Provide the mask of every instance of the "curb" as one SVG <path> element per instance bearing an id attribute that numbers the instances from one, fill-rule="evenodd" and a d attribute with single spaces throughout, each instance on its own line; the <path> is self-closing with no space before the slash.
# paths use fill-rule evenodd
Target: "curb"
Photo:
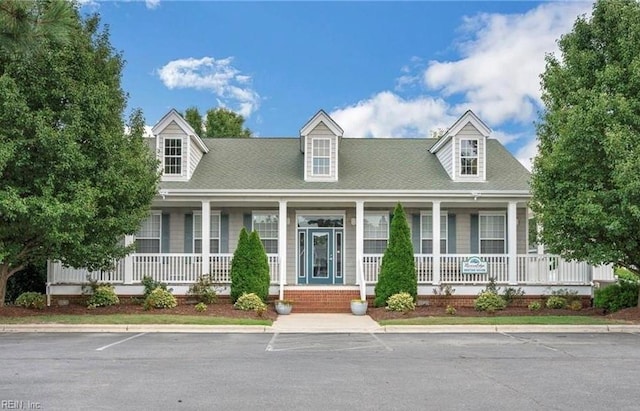
<path id="1" fill-rule="evenodd" d="M 0 333 L 166 333 L 294 333 L 316 334 L 323 333 L 389 333 L 491 333 L 640 333 L 640 325 L 593 325 L 589 326 L 555 325 L 464 325 L 420 326 L 392 325 L 373 328 L 329 328 L 325 327 L 317 328 L 308 327 L 294 328 L 284 328 L 260 325 L 252 326 L 217 325 L 139 325 L 83 324 L 75 325 L 53 324 L 0 324 Z"/>

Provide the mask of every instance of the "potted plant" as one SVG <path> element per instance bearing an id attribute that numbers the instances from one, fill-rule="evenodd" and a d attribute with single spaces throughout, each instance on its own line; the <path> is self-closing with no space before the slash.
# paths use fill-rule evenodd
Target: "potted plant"
<path id="1" fill-rule="evenodd" d="M 355 315 L 365 315 L 367 311 L 368 303 L 366 300 L 356 299 L 352 299 L 351 302 L 351 312 Z"/>
<path id="2" fill-rule="evenodd" d="M 291 313 L 293 306 L 293 301 L 289 300 L 276 300 L 275 303 L 275 308 L 278 314 L 283 315 L 287 315 Z"/>

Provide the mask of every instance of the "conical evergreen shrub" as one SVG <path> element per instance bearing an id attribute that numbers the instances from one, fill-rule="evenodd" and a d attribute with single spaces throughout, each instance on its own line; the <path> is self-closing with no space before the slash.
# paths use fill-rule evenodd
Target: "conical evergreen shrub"
<path id="1" fill-rule="evenodd" d="M 251 290 L 246 292 L 252 292 L 259 296 L 263 302 L 266 302 L 269 294 L 270 276 L 270 269 L 267 255 L 261 240 L 257 231 L 253 231 L 249 236 L 249 260 L 252 268 L 250 278 Z"/>
<path id="2" fill-rule="evenodd" d="M 409 226 L 402 205 L 398 203 L 394 211 L 391 224 L 388 244 L 383 256 L 378 281 L 375 287 L 375 295 L 374 306 L 379 307 L 384 306 L 388 298 L 396 293 L 405 292 L 409 293 L 415 300 L 417 295 L 417 278 L 415 270 L 414 253 Z"/>
<path id="3" fill-rule="evenodd" d="M 248 288 L 248 284 L 251 269 L 249 259 L 249 236 L 245 228 L 243 227 L 240 232 L 238 242 L 232 259 L 230 273 L 231 284 L 230 291 L 230 296 L 232 303 L 235 303 L 240 296 L 245 292 L 249 293 Z"/>

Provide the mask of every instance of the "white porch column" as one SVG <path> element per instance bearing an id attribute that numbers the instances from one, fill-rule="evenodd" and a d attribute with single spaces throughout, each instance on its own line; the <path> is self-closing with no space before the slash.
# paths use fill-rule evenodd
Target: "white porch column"
<path id="1" fill-rule="evenodd" d="M 123 280 L 124 284 L 133 284 L 133 258 L 132 254 L 128 254 L 124 260 L 124 267 Z M 135 240 L 134 235 L 126 235 L 124 239 L 124 243 L 125 247 L 133 244 Z"/>
<path id="2" fill-rule="evenodd" d="M 440 250 L 440 243 L 441 239 L 440 236 L 441 228 L 440 217 L 441 219 L 440 201 L 433 201 L 432 208 L 432 225 L 433 229 L 432 238 L 433 248 L 432 252 L 433 256 L 433 284 L 436 285 L 440 284 L 440 259 L 441 255 Z"/>
<path id="3" fill-rule="evenodd" d="M 511 286 L 517 284 L 517 204 L 514 200 L 508 203 L 508 213 L 507 217 L 508 229 L 507 243 L 508 255 L 508 281 Z"/>
<path id="4" fill-rule="evenodd" d="M 286 284 L 287 254 L 287 201 L 283 200 L 279 200 L 278 233 L 278 252 L 279 274 L 279 299 L 284 299 L 284 285 Z"/>
<path id="5" fill-rule="evenodd" d="M 210 200 L 202 200 L 202 208 L 201 212 L 202 216 L 201 221 L 201 252 L 202 262 L 201 273 L 202 275 L 209 274 L 210 244 Z"/>
<path id="6" fill-rule="evenodd" d="M 366 300 L 366 284 L 364 280 L 363 264 L 364 246 L 364 201 L 356 201 L 356 284 L 360 285 L 360 300 Z"/>

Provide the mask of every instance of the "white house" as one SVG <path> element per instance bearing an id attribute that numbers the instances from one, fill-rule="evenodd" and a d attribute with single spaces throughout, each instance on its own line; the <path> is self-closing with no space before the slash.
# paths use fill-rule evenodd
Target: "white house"
<path id="1" fill-rule="evenodd" d="M 152 212 L 135 237 L 125 239 L 136 244 L 136 252 L 116 264 L 114 271 L 90 273 L 100 281 L 113 282 L 119 294 L 141 294 L 140 280 L 147 275 L 172 285 L 175 293 L 182 293 L 202 274 L 210 274 L 218 283 L 229 284 L 229 265 L 241 228 L 258 231 L 270 259 L 273 296 L 296 300 L 296 311 L 344 311 L 350 298 L 372 296 L 389 233 L 390 214 L 396 204 L 401 202 L 410 221 L 420 298 L 428 299 L 440 283 L 453 285 L 457 295 L 476 295 L 492 277 L 501 285 L 522 287 L 529 296 L 547 294 L 556 287 L 569 288 L 590 296 L 593 280 L 614 278 L 611 267 L 592 267 L 585 263 L 566 261 L 556 256 L 529 252 L 528 231 L 529 172 L 491 135 L 491 131 L 472 111 L 467 111 L 439 138 L 394 139 L 348 138 L 338 124 L 321 109 L 304 125 L 296 138 L 200 138 L 176 110 L 171 110 L 153 128 L 149 142 L 161 161 L 162 175 L 159 191 L 152 205 Z M 88 271 L 68 268 L 56 263 L 49 263 L 49 293 L 54 296 L 77 295 Z"/>

